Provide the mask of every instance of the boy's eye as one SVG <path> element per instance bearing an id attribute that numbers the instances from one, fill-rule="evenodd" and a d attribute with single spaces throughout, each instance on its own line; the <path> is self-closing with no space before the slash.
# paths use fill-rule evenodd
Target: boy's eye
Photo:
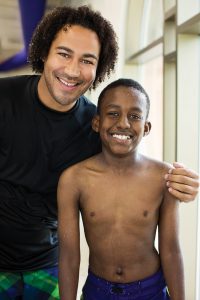
<path id="1" fill-rule="evenodd" d="M 141 120 L 144 118 L 141 116 L 136 114 L 132 114 L 128 117 L 132 120 Z"/>
<path id="2" fill-rule="evenodd" d="M 107 114 L 110 116 L 114 117 L 118 117 L 120 115 L 118 114 L 120 113 L 116 112 L 112 111 L 114 112 L 108 112 Z"/>

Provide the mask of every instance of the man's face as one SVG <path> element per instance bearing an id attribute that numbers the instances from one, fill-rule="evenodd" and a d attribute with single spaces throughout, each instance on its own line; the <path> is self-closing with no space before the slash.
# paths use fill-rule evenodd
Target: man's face
<path id="1" fill-rule="evenodd" d="M 100 115 L 96 117 L 92 124 L 97 126 L 93 129 L 99 132 L 101 137 L 103 148 L 115 155 L 127 155 L 131 154 L 135 151 L 143 136 L 148 134 L 152 125 L 146 121 L 147 108 L 146 105 L 146 96 L 134 88 L 130 87 L 119 86 L 106 91 L 101 104 L 100 111 Z"/>
<path id="2" fill-rule="evenodd" d="M 79 97 L 85 93 L 92 84 L 95 79 L 97 66 L 100 53 L 100 43 L 96 33 L 88 29 L 78 25 L 74 25 L 67 27 L 67 30 L 62 29 L 57 35 L 51 46 L 48 56 L 44 62 L 44 69 L 39 84 L 38 90 L 41 101 L 50 108 L 60 111 L 67 111 L 73 107 Z"/>

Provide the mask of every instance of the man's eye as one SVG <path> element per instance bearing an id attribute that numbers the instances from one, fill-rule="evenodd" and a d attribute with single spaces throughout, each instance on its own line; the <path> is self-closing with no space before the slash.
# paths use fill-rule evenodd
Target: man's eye
<path id="1" fill-rule="evenodd" d="M 66 58 L 70 57 L 69 56 L 69 54 L 61 52 L 58 53 L 58 54 L 63 57 Z"/>
<path id="2" fill-rule="evenodd" d="M 84 59 L 81 61 L 85 64 L 93 64 L 93 62 L 89 60 Z"/>

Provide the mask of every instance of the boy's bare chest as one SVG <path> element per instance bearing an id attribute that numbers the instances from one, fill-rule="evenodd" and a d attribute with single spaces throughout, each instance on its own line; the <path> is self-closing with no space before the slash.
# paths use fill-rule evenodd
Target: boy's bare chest
<path id="1" fill-rule="evenodd" d="M 161 181 L 154 177 L 150 178 L 144 178 L 131 176 L 131 177 L 126 176 L 118 177 L 99 176 L 89 179 L 80 200 L 80 204 L 82 212 L 88 221 L 95 222 L 114 222 L 117 224 L 125 223 L 144 222 L 144 219 L 147 223 L 153 220 L 158 213 L 158 212 L 163 196 L 163 186 Z"/>

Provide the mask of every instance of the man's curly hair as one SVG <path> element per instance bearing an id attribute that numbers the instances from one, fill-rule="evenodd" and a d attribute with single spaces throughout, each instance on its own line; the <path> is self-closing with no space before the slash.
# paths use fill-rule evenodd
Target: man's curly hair
<path id="1" fill-rule="evenodd" d="M 28 59 L 33 71 L 37 73 L 42 73 L 44 68 L 44 61 L 48 56 L 51 45 L 59 31 L 67 26 L 75 25 L 79 25 L 89 29 L 95 32 L 99 39 L 101 48 L 99 60 L 97 68 L 96 77 L 91 88 L 95 89 L 97 85 L 103 81 L 114 70 L 117 59 L 118 51 L 118 47 L 116 35 L 111 24 L 105 19 L 104 19 L 100 13 L 92 10 L 87 6 L 81 6 L 77 8 L 63 6 L 55 8 L 43 18 L 36 28 L 29 46 L 29 57 Z"/>

